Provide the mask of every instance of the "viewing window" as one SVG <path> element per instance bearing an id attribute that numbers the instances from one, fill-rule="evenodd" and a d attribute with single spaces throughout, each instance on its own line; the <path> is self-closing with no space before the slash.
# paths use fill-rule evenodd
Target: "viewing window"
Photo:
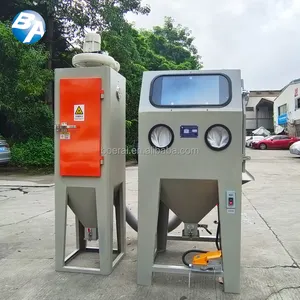
<path id="1" fill-rule="evenodd" d="M 175 107 L 208 106 L 224 106 L 230 102 L 231 98 L 231 84 L 230 79 L 223 75 L 215 74 L 185 74 L 183 75 L 163 75 L 154 79 L 151 86 L 150 97 L 150 101 L 154 106 L 165 107 Z"/>

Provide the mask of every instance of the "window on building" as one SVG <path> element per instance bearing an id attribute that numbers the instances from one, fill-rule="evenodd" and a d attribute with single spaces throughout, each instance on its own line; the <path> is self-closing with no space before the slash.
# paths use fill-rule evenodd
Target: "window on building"
<path id="1" fill-rule="evenodd" d="M 295 102 L 295 109 L 300 109 L 300 97 L 296 99 Z"/>
<path id="2" fill-rule="evenodd" d="M 254 111 L 254 107 L 246 107 L 246 111 Z"/>
<path id="3" fill-rule="evenodd" d="M 280 116 L 287 113 L 287 104 L 285 104 L 278 107 L 278 116 Z"/>
<path id="4" fill-rule="evenodd" d="M 296 132 L 296 136 L 299 137 L 300 137 L 300 124 L 298 124 L 295 126 Z"/>

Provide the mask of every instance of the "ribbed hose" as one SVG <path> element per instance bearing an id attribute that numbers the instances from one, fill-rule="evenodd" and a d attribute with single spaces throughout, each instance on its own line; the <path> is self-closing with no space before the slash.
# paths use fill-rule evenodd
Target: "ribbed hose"
<path id="1" fill-rule="evenodd" d="M 137 232 L 138 232 L 138 222 L 136 218 L 134 216 L 130 211 L 128 207 L 126 207 L 126 221 L 131 228 Z M 171 232 L 179 226 L 182 222 L 177 216 L 175 216 L 169 221 L 168 226 L 168 232 Z"/>

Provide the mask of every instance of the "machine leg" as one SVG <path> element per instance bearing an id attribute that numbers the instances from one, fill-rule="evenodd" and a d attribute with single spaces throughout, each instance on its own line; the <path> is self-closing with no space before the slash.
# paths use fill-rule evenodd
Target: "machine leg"
<path id="1" fill-rule="evenodd" d="M 113 234 L 113 191 L 109 191 L 108 190 L 106 194 L 101 188 L 96 188 L 96 199 L 97 219 L 98 223 L 99 245 L 100 271 L 100 274 L 104 275 L 108 275 L 112 273 L 113 251 L 113 242 L 112 238 Z"/>
<path id="2" fill-rule="evenodd" d="M 67 216 L 67 209 L 68 199 L 66 187 L 58 184 L 56 184 L 55 194 L 55 256 L 56 258 L 55 267 L 57 271 L 62 271 L 65 264 L 65 252 L 66 238 Z"/>
<path id="3" fill-rule="evenodd" d="M 160 188 L 159 179 L 149 183 L 149 179 L 143 182 L 140 176 L 139 185 L 139 199 L 142 199 L 144 201 L 139 201 L 138 212 L 138 248 L 137 271 L 137 285 L 146 285 L 148 286 L 152 284 L 152 269 L 154 261 L 155 250 L 156 242 L 156 237 L 158 221 L 159 206 L 160 192 Z"/>
<path id="4" fill-rule="evenodd" d="M 236 193 L 236 204 L 235 213 L 227 212 L 226 203 L 226 190 L 225 186 L 219 186 L 219 202 L 220 224 L 221 245 L 222 251 L 222 256 L 224 275 L 224 293 L 240 293 L 240 265 L 241 245 L 240 247 L 241 239 L 241 191 L 239 187 L 235 189 Z M 226 187 L 230 186 L 228 183 Z"/>
<path id="5" fill-rule="evenodd" d="M 162 201 L 160 201 L 159 210 L 158 222 L 157 233 L 157 252 L 164 252 L 166 251 L 167 243 L 168 229 L 169 209 Z"/>
<path id="6" fill-rule="evenodd" d="M 120 240 L 121 236 L 120 215 L 120 192 L 119 187 L 115 194 L 114 203 L 115 208 L 116 226 L 117 244 L 118 253 L 120 253 L 121 245 Z"/>
<path id="7" fill-rule="evenodd" d="M 84 240 L 84 227 L 80 222 L 77 217 L 75 217 L 76 235 L 76 247 L 77 249 L 82 251 L 86 249 L 86 240 Z"/>
<path id="8" fill-rule="evenodd" d="M 125 178 L 124 181 L 121 185 L 120 190 L 120 222 L 119 220 L 120 226 L 120 243 L 121 247 L 120 249 L 121 253 L 125 253 L 126 251 L 126 199 L 125 197 L 126 193 L 126 189 Z"/>
<path id="9" fill-rule="evenodd" d="M 125 186 L 123 182 L 118 188 L 117 192 L 116 192 L 114 201 L 115 205 L 116 215 L 116 228 L 117 234 L 118 252 L 121 253 L 125 253 L 126 245 L 126 207 L 124 199 L 124 188 Z"/>

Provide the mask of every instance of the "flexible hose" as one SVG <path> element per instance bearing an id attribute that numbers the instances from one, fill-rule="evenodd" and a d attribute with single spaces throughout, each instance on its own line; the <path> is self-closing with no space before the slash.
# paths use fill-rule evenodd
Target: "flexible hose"
<path id="1" fill-rule="evenodd" d="M 182 257 L 182 261 L 186 266 L 190 267 L 190 265 L 186 260 L 186 256 L 191 253 L 207 253 L 208 251 L 199 250 L 195 249 L 191 250 L 189 250 L 183 253 Z M 221 250 L 221 247 L 219 243 L 220 229 L 220 222 L 218 222 L 217 230 L 216 235 L 215 244 L 217 249 L 220 250 Z"/>
<path id="2" fill-rule="evenodd" d="M 186 259 L 185 259 L 188 254 L 193 253 L 207 253 L 207 251 L 192 249 L 194 250 L 189 250 L 183 253 L 182 258 L 182 260 L 183 264 L 184 264 L 189 267 L 190 265 L 191 264 L 187 263 Z"/>
<path id="3" fill-rule="evenodd" d="M 219 243 L 220 227 L 220 222 L 218 222 L 217 230 L 216 234 L 215 245 L 216 243 L 216 248 L 219 250 L 221 250 L 221 245 Z"/>
<path id="4" fill-rule="evenodd" d="M 131 228 L 137 232 L 138 232 L 138 222 L 136 218 L 134 216 L 130 211 L 128 207 L 126 207 L 126 221 Z M 182 222 L 177 216 L 175 216 L 169 221 L 168 226 L 168 233 L 171 232 L 179 226 Z"/>

